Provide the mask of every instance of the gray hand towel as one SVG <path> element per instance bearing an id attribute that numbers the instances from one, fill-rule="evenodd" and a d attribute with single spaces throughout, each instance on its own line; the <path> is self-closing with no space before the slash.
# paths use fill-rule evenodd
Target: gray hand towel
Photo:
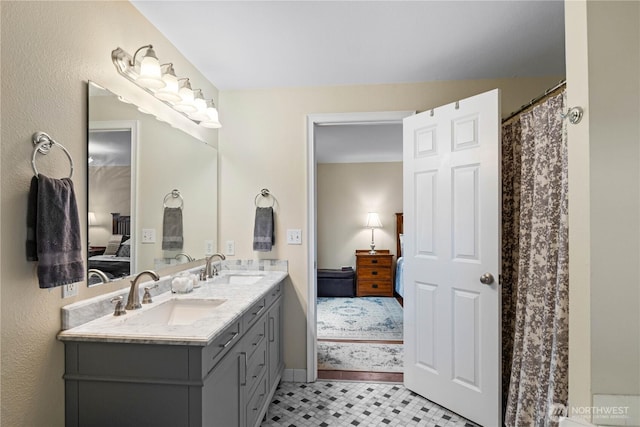
<path id="1" fill-rule="evenodd" d="M 180 208 L 164 207 L 163 224 L 163 229 L 162 250 L 181 250 L 183 247 L 183 228 L 182 209 Z"/>
<path id="2" fill-rule="evenodd" d="M 83 281 L 85 277 L 85 270 L 81 252 L 82 244 L 77 206 L 73 184 L 69 178 L 55 179 L 39 174 L 37 189 L 36 227 L 35 229 L 38 265 L 37 270 L 40 288 L 50 288 Z"/>
<path id="3" fill-rule="evenodd" d="M 256 209 L 254 229 L 253 246 L 254 251 L 267 252 L 271 251 L 275 242 L 274 223 L 274 213 L 272 207 L 257 207 Z"/>
<path id="4" fill-rule="evenodd" d="M 27 228 L 26 251 L 26 256 L 28 261 L 38 261 L 37 252 L 36 230 L 37 222 L 38 187 L 38 177 L 32 176 L 28 198 L 27 213 Z"/>

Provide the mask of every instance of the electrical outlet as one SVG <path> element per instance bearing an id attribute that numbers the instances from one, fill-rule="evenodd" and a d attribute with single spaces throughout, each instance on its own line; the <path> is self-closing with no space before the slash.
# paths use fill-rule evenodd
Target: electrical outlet
<path id="1" fill-rule="evenodd" d="M 142 229 L 142 243 L 155 243 L 156 241 L 156 230 L 154 229 Z"/>
<path id="2" fill-rule="evenodd" d="M 225 255 L 233 256 L 235 253 L 235 244 L 234 240 L 230 240 L 226 241 L 225 251 Z"/>
<path id="3" fill-rule="evenodd" d="M 300 245 L 302 244 L 301 235 L 301 230 L 299 229 L 287 229 L 287 244 L 292 245 Z"/>
<path id="4" fill-rule="evenodd" d="M 205 255 L 212 255 L 214 252 L 214 245 L 213 240 L 205 240 Z"/>
<path id="5" fill-rule="evenodd" d="M 62 298 L 69 298 L 77 295 L 78 293 L 78 285 L 77 283 L 73 283 L 71 284 L 63 285 L 62 288 Z"/>

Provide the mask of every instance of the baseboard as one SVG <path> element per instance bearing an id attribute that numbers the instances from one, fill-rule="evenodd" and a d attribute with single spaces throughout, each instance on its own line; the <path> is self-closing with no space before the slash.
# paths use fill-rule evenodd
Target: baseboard
<path id="1" fill-rule="evenodd" d="M 285 369 L 282 376 L 282 381 L 285 382 L 303 382 L 301 383 L 307 382 L 307 373 L 306 369 Z"/>

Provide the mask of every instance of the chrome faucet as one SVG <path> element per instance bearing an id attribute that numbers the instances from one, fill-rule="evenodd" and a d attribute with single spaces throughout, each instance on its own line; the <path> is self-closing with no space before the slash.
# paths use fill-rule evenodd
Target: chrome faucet
<path id="1" fill-rule="evenodd" d="M 215 275 L 217 275 L 217 271 L 213 265 L 212 266 L 212 261 L 214 257 L 218 257 L 222 260 L 226 259 L 225 255 L 224 255 L 220 253 L 215 253 L 206 259 L 205 272 L 207 278 L 211 278 Z"/>
<path id="2" fill-rule="evenodd" d="M 179 253 L 173 257 L 177 260 L 179 260 L 180 257 L 185 257 L 189 263 L 194 261 L 194 258 L 189 255 L 185 253 Z"/>
<path id="3" fill-rule="evenodd" d="M 100 278 L 100 280 L 104 283 L 108 283 L 110 280 L 108 276 L 102 271 L 98 269 L 89 269 L 87 273 L 87 280 L 92 276 L 96 276 Z"/>
<path id="4" fill-rule="evenodd" d="M 125 305 L 126 310 L 132 310 L 141 308 L 140 297 L 138 289 L 138 282 L 142 276 L 147 275 L 151 276 L 155 280 L 153 281 L 158 281 L 160 279 L 159 275 L 155 272 L 151 270 L 144 270 L 137 275 L 131 282 L 131 286 L 126 306 Z"/>

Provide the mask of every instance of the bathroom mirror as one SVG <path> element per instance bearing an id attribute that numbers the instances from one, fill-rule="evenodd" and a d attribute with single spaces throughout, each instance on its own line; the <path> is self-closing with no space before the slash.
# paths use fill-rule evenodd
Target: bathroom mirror
<path id="1" fill-rule="evenodd" d="M 187 255 L 196 260 L 216 251 L 217 227 L 217 150 L 212 146 L 156 118 L 93 82 L 89 82 L 88 93 L 88 236 L 87 267 L 102 270 L 111 280 L 135 274 L 146 269 L 158 270 L 188 261 Z M 164 233 L 164 216 L 177 213 L 175 208 L 182 208 L 182 234 L 173 227 L 173 232 Z M 183 247 L 163 248 L 163 238 L 174 241 L 181 235 Z M 93 276 L 88 282 L 90 286 L 101 281 Z"/>

